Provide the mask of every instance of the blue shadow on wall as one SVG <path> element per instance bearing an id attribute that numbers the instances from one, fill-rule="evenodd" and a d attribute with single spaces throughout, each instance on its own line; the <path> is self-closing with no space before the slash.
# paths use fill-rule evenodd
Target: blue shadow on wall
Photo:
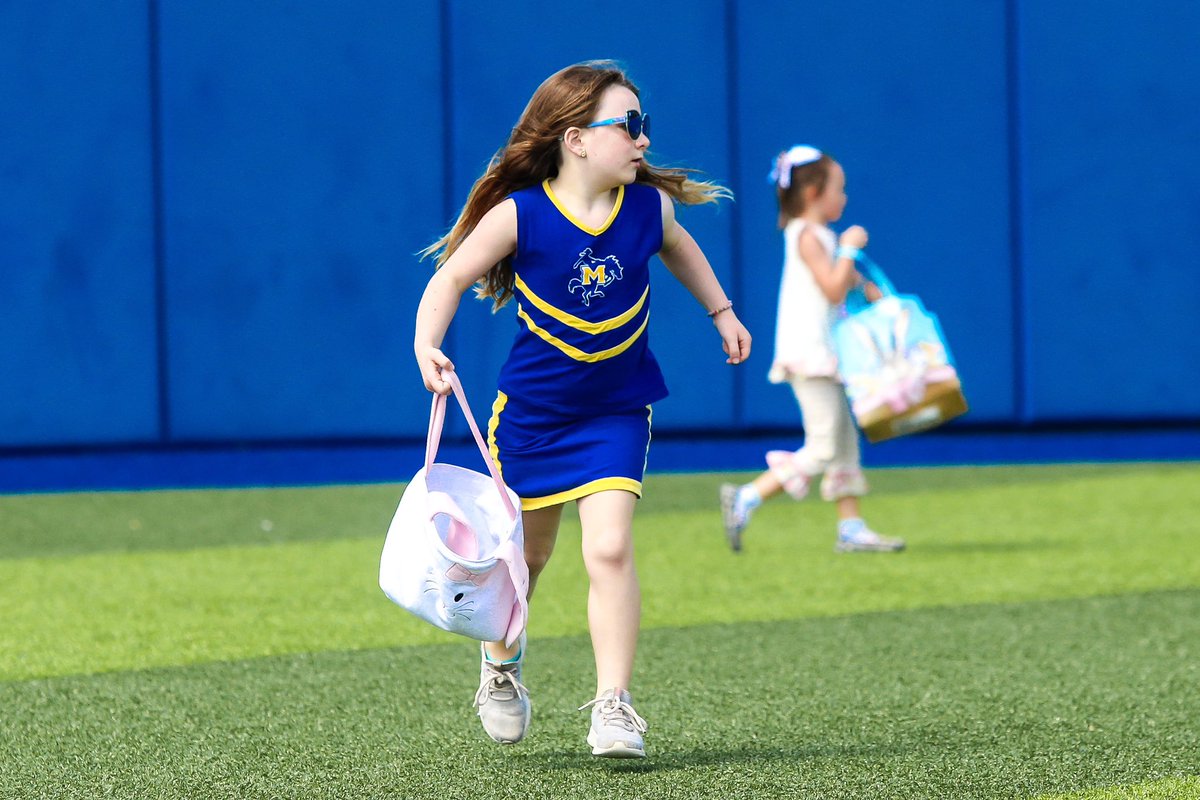
<path id="1" fill-rule="evenodd" d="M 0 494 L 15 493 L 152 489 L 186 489 L 405 482 L 420 468 L 424 457 L 422 444 L 375 442 L 324 446 L 302 443 L 252 447 L 196 447 L 154 451 L 117 449 L 12 454 L 0 459 Z M 917 466 L 1130 461 L 1175 461 L 1200 459 L 1200 431 L 1193 427 L 1146 426 L 1125 428 L 1029 430 L 1017 433 L 1006 430 L 933 432 L 866 448 L 863 461 L 868 469 Z M 801 436 L 796 430 L 765 434 L 703 438 L 695 436 L 656 436 L 649 458 L 649 472 L 755 472 L 764 468 L 763 455 L 767 449 L 798 446 Z M 473 444 L 445 442 L 438 459 L 482 471 L 480 456 Z"/>

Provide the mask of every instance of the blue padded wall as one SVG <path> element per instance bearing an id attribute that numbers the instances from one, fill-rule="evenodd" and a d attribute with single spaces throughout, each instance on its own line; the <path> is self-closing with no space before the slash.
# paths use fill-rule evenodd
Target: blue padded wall
<path id="1" fill-rule="evenodd" d="M 653 15 L 671 19 L 672 36 L 664 37 L 655 25 L 632 24 L 625 14 L 587 13 L 586 35 L 531 35 L 531 31 L 573 29 L 578 15 L 560 4 L 527 1 L 506 3 L 502 12 L 481 13 L 474 3 L 451 3 L 453 194 L 455 213 L 491 156 L 503 143 L 538 84 L 559 69 L 587 58 L 614 58 L 623 64 L 639 87 L 643 108 L 653 116 L 650 158 L 655 164 L 696 166 L 720 181 L 730 177 L 727 117 L 724 3 L 713 0 L 673 0 L 655 5 Z M 734 374 L 725 364 L 719 340 L 696 302 L 656 260 L 652 276 L 653 310 L 650 325 L 651 345 L 665 372 L 671 397 L 655 406 L 655 430 L 689 427 L 724 427 L 733 420 Z M 475 389 L 472 399 L 477 415 L 490 413 L 496 374 L 508 351 L 515 325 L 513 311 L 507 307 L 494 319 L 484 304 L 465 301 L 450 333 L 454 360 Z M 685 209 L 679 217 L 703 248 L 722 279 L 728 283 L 732 272 L 731 228 L 733 215 L 727 203 L 725 208 Z"/>
<path id="2" fill-rule="evenodd" d="M 148 16 L 144 4 L 78 4 L 68 13 L 53 13 L 36 3 L 0 4 L 0 301 L 0 447 L 143 442 L 158 438 L 158 403 L 150 108 L 148 88 Z"/>
<path id="3" fill-rule="evenodd" d="M 1033 419 L 1200 417 L 1200 394 L 1194 388 L 1200 372 L 1200 274 L 1195 265 L 1200 242 L 1200 64 L 1196 54 L 1200 21 L 1200 4 L 1182 1 L 1135 4 L 1072 0 L 1053 4 L 1021 3 L 1020 23 L 1022 122 L 1022 218 L 1028 370 L 1028 405 Z"/>
<path id="4" fill-rule="evenodd" d="M 973 422 L 1009 419 L 1014 411 L 1014 362 L 1010 250 L 1005 55 L 1005 6 L 1000 0 L 955 5 L 932 0 L 896 5 L 867 0 L 850 0 L 838 4 L 742 3 L 737 18 L 737 118 L 741 129 L 738 169 L 742 191 L 738 209 L 742 232 L 742 315 L 756 336 L 757 348 L 745 389 L 745 422 L 754 426 L 798 423 L 796 405 L 788 387 L 771 387 L 764 378 L 772 355 L 777 296 L 783 256 L 774 191 L 766 179 L 773 156 L 794 143 L 815 144 L 832 153 L 846 169 L 849 203 L 838 228 L 861 223 L 871 235 L 869 251 L 901 291 L 917 293 L 940 318 L 963 377 Z"/>
<path id="5" fill-rule="evenodd" d="M 415 14 L 404 5 L 355 0 L 334 4 L 218 2 L 162 5 L 163 156 L 170 367 L 171 434 L 178 440 L 279 439 L 424 435 L 428 408 L 411 355 L 413 313 L 427 273 L 412 256 L 442 223 L 441 94 L 438 17 L 433 6 Z"/>
<path id="6" fill-rule="evenodd" d="M 655 122 L 651 153 L 657 163 L 694 166 L 736 191 L 736 203 L 679 210 L 755 335 L 755 354 L 745 367 L 729 368 L 702 308 L 656 263 L 651 338 L 673 394 L 655 408 L 655 431 L 742 432 L 800 425 L 790 392 L 767 384 L 782 256 L 768 169 L 774 153 L 801 140 L 827 147 L 847 168 L 850 201 L 844 221 L 870 229 L 870 251 L 902 290 L 919 294 L 940 317 L 960 366 L 972 412 L 954 425 L 1200 419 L 1200 396 L 1190 388 L 1200 370 L 1200 277 L 1188 258 L 1200 249 L 1200 62 L 1193 56 L 1200 6 L 1179 0 L 1036 3 L 1013 0 L 805 3 L 708 0 L 606 6 L 606 14 L 529 0 L 492 7 L 464 0 L 211 3 L 0 3 L 0 390 L 0 449 L 251 441 L 420 440 L 429 408 L 411 353 L 414 308 L 432 267 L 415 253 L 443 233 L 540 81 L 564 65 L 592 57 L 615 57 L 629 69 Z M 466 299 L 446 341 L 482 421 L 489 413 L 496 373 L 510 345 L 515 315 Z M 466 432 L 452 413 L 451 434 Z"/>

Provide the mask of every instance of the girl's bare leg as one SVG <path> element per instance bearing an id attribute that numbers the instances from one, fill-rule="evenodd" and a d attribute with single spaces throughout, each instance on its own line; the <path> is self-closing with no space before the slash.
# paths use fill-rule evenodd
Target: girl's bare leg
<path id="1" fill-rule="evenodd" d="M 838 519 L 843 520 L 848 519 L 861 518 L 859 498 L 855 496 L 840 497 L 836 502 Z"/>
<path id="2" fill-rule="evenodd" d="M 597 694 L 612 688 L 628 689 L 631 679 L 640 621 L 641 597 L 634 561 L 632 522 L 637 497 L 633 494 L 622 490 L 608 490 L 579 499 L 578 506 L 583 533 L 582 540 L 584 562 L 589 576 L 588 616 L 596 666 Z"/>
<path id="3" fill-rule="evenodd" d="M 522 520 L 524 531 L 524 554 L 529 570 L 529 595 L 532 596 L 538 577 L 546 565 L 554 549 L 562 512 L 562 504 L 545 508 L 522 512 Z M 516 657 L 519 643 L 515 641 L 510 648 L 502 642 L 489 642 L 485 646 L 489 659 L 496 661 L 504 661 Z"/>

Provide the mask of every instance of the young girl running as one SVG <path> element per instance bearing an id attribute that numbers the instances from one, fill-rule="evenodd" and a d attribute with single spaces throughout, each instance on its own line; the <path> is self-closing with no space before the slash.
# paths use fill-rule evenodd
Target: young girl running
<path id="1" fill-rule="evenodd" d="M 858 432 L 840 381 L 830 328 L 850 289 L 863 282 L 854 265 L 869 236 L 861 226 L 846 228 L 835 248 L 835 235 L 828 226 L 840 218 L 846 204 L 845 175 L 839 163 L 812 146 L 799 145 L 779 154 L 770 178 L 776 189 L 786 256 L 779 298 L 774 358 L 768 378 L 772 383 L 790 382 L 801 410 L 805 435 L 804 447 L 794 452 L 772 451 L 765 454 L 769 469 L 742 487 L 726 484 L 719 489 L 726 536 L 734 552 L 741 550 L 743 531 L 760 503 L 784 490 L 797 501 L 807 496 L 812 480 L 823 474 L 820 489 L 823 499 L 836 503 L 838 518 L 837 551 L 899 551 L 905 546 L 902 540 L 882 536 L 868 528 L 860 513 L 859 499 L 868 489 L 859 458 Z M 868 284 L 868 295 L 877 300 L 877 290 Z"/>
<path id="2" fill-rule="evenodd" d="M 453 230 L 429 248 L 439 267 L 429 282 L 417 311 L 414 349 L 426 388 L 444 394 L 451 390 L 440 374 L 455 367 L 440 347 L 464 291 L 473 285 L 498 308 L 515 296 L 519 330 L 502 370 L 488 438 L 506 483 L 522 498 L 525 551 L 532 591 L 553 550 L 564 503 L 576 501 L 582 528 L 582 551 L 589 578 L 588 614 L 597 678 L 595 698 L 582 707 L 593 709 L 587 740 L 596 756 L 643 757 L 645 722 L 633 709 L 630 687 L 640 616 L 640 591 L 633 558 L 632 517 L 641 488 L 650 434 L 651 404 L 668 395 L 663 376 L 648 346 L 649 260 L 655 254 L 703 306 L 719 334 L 729 364 L 739 364 L 749 356 L 751 340 L 696 242 L 675 220 L 673 202 L 707 203 L 730 195 L 722 186 L 690 179 L 688 170 L 655 168 L 646 161 L 650 120 L 641 107 L 637 88 L 614 62 L 590 62 L 571 66 L 549 77 L 534 93 L 506 144 L 473 187 Z M 530 722 L 529 692 L 521 681 L 525 636 L 510 650 L 501 641 L 482 645 L 481 682 L 474 702 L 486 733 L 497 742 L 512 743 L 524 737 Z"/>

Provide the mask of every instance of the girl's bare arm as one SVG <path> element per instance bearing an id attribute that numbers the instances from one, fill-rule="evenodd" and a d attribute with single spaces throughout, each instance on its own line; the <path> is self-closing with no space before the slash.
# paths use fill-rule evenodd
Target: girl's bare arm
<path id="1" fill-rule="evenodd" d="M 463 293 L 482 278 L 495 265 L 515 250 L 517 233 L 516 206 L 512 200 L 505 200 L 490 210 L 444 264 L 432 276 L 425 289 L 417 309 L 414 342 L 414 350 L 425 386 L 430 391 L 447 394 L 451 391 L 449 384 L 441 379 L 440 370 L 453 370 L 453 364 L 440 348 L 450 323 L 454 316 Z"/>
<path id="2" fill-rule="evenodd" d="M 663 202 L 663 243 L 659 256 L 670 271 L 693 295 L 708 312 L 718 312 L 711 317 L 722 339 L 722 344 L 728 363 L 739 364 L 750 356 L 751 336 L 737 318 L 725 293 L 700 247 L 686 230 L 675 221 L 673 204 L 670 197 L 660 191 Z"/>
<path id="3" fill-rule="evenodd" d="M 854 260 L 848 257 L 832 259 L 811 230 L 805 229 L 801 233 L 798 245 L 802 259 L 810 268 L 817 285 L 830 303 L 840 303 L 844 301 L 848 292 L 855 286 L 859 279 Z M 862 237 L 864 245 L 866 237 L 864 230 Z"/>

